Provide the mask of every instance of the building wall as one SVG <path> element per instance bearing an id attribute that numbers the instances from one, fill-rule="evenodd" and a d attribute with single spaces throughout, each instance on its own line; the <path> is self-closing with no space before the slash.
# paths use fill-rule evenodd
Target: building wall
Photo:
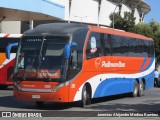
<path id="1" fill-rule="evenodd" d="M 116 13 L 117 12 L 118 12 L 119 9 L 118 8 L 115 10 L 116 6 L 118 5 L 114 3 L 106 0 L 102 0 L 102 2 L 100 12 L 99 22 L 100 24 L 109 26 L 111 22 L 110 18 L 109 17 L 112 12 L 114 12 L 114 9 Z"/>
<path id="2" fill-rule="evenodd" d="M 122 4 L 121 15 L 123 17 L 124 17 L 124 13 L 127 12 L 132 12 L 131 8 L 126 5 Z"/>
<path id="3" fill-rule="evenodd" d="M 140 21 L 140 16 L 138 11 L 137 8 L 135 8 L 134 17 L 136 17 L 135 24 L 138 24 Z"/>
<path id="4" fill-rule="evenodd" d="M 98 9 L 98 4 L 99 0 L 72 0 L 72 3 L 70 9 L 70 15 L 69 12 L 69 0 L 47 0 L 57 4 L 61 5 L 65 7 L 65 12 L 64 21 L 78 22 L 82 23 L 80 22 L 91 24 L 99 25 L 110 26 L 111 21 L 109 17 L 111 13 L 120 11 L 119 10 L 119 8 L 115 2 L 113 2 L 106 0 L 101 0 L 100 13 Z M 8 33 L 19 33 L 21 32 L 20 27 L 21 29 L 21 22 L 3 22 L 2 25 L 3 32 Z M 130 12 L 132 11 L 130 7 L 126 5 L 122 4 L 121 12 L 121 16 L 124 17 L 124 12 Z M 135 10 L 134 16 L 136 17 L 135 23 L 138 24 L 140 19 L 139 11 L 136 9 Z M 48 11 L 50 12 L 58 12 L 56 11 Z M 57 14 L 59 13 L 55 13 Z"/>
<path id="5" fill-rule="evenodd" d="M 21 22 L 19 21 L 3 21 L 2 24 L 2 33 L 16 34 L 20 34 L 21 32 Z"/>
<path id="6" fill-rule="evenodd" d="M 69 0 L 49 0 L 52 2 L 56 3 L 60 5 L 65 6 L 65 16 L 64 20 L 68 20 L 69 16 Z"/>
<path id="7" fill-rule="evenodd" d="M 79 22 L 83 22 L 88 23 L 97 24 L 98 20 L 98 2 L 93 0 L 72 0 L 71 9 L 70 16 L 70 20 L 72 21 Z"/>

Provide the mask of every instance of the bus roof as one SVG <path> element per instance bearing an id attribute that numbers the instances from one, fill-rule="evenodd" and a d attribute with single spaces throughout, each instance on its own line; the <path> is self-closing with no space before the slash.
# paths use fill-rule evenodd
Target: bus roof
<path id="1" fill-rule="evenodd" d="M 104 33 L 108 34 L 112 34 L 122 36 L 130 37 L 139 39 L 152 40 L 153 40 L 152 38 L 148 38 L 148 37 L 142 35 L 129 32 L 127 32 L 120 30 L 109 28 L 100 27 L 88 25 L 83 24 L 71 23 L 49 23 L 45 24 L 42 24 L 35 27 L 34 29 L 28 30 L 25 32 L 24 33 L 25 36 L 31 36 L 44 35 L 42 34 L 49 35 L 61 35 L 65 36 L 69 34 L 73 34 L 75 31 L 83 29 L 89 29 L 91 31 Z"/>
<path id="2" fill-rule="evenodd" d="M 34 35 L 32 36 L 37 35 L 41 35 L 45 34 L 52 35 L 66 35 L 71 34 L 76 31 L 80 29 L 88 29 L 87 25 L 82 24 L 70 23 L 50 23 L 46 24 L 42 24 L 35 27 L 34 29 L 26 31 L 25 33 L 24 31 L 24 35 L 28 36 L 29 35 Z"/>
<path id="3" fill-rule="evenodd" d="M 90 31 L 101 32 L 103 33 L 116 35 L 128 37 L 140 39 L 149 40 L 154 40 L 151 38 L 147 37 L 143 35 L 138 34 L 129 32 L 124 32 L 126 31 L 116 29 L 108 28 L 94 26 L 90 26 L 89 24 L 89 27 Z"/>

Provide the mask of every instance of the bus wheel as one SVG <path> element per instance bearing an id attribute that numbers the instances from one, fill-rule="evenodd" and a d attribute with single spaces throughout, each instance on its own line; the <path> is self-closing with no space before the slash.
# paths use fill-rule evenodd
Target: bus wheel
<path id="1" fill-rule="evenodd" d="M 90 94 L 87 90 L 86 85 L 85 85 L 82 90 L 82 102 L 81 100 L 82 107 L 84 107 L 89 104 L 91 104 L 91 98 Z"/>
<path id="2" fill-rule="evenodd" d="M 132 93 L 132 97 L 137 97 L 138 93 L 138 84 L 137 80 L 135 80 L 134 85 L 134 89 Z"/>
<path id="3" fill-rule="evenodd" d="M 143 81 L 139 84 L 138 95 L 140 97 L 144 95 L 145 85 Z"/>
<path id="4" fill-rule="evenodd" d="M 42 108 L 44 106 L 44 102 L 40 101 L 36 101 L 36 105 L 38 108 Z"/>

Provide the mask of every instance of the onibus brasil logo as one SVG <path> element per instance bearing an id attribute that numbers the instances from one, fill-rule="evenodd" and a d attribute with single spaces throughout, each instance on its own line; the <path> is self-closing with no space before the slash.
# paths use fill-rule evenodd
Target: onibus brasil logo
<path id="1" fill-rule="evenodd" d="M 103 61 L 99 58 L 98 57 L 95 61 L 95 67 L 98 68 L 102 67 L 103 68 L 108 68 L 115 67 L 122 68 L 126 67 L 125 63 L 121 62 L 122 61 L 114 62 L 114 63 L 110 61 Z"/>

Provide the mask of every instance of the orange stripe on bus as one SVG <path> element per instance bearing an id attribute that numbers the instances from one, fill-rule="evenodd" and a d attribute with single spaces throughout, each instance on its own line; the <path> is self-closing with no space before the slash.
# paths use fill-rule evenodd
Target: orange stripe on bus
<path id="1" fill-rule="evenodd" d="M 6 59 L 6 54 L 4 53 L 0 53 L 0 64 L 2 64 Z"/>

